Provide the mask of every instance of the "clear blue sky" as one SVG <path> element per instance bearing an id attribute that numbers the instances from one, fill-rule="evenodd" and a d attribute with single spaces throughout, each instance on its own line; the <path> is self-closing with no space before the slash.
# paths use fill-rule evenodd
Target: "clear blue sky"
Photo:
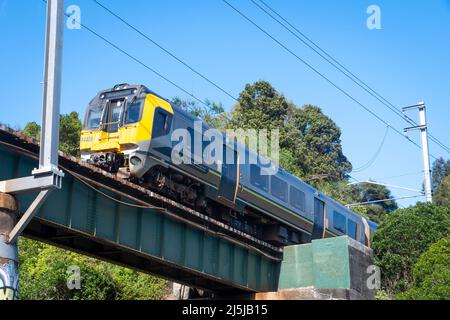
<path id="1" fill-rule="evenodd" d="M 424 100 L 427 104 L 430 132 L 450 146 L 450 0 L 444 0 L 388 0 L 319 0 L 265 0 L 322 47 L 398 107 Z M 220 0 L 152 0 L 117 1 L 100 0 L 150 36 L 236 96 L 247 83 L 262 79 L 269 81 L 289 99 L 300 105 L 308 103 L 320 106 L 342 129 L 342 140 L 345 154 L 356 168 L 370 160 L 381 142 L 386 127 L 304 66 L 229 8 Z M 40 0 L 0 0 L 0 94 L 5 98 L 0 108 L 0 122 L 22 128 L 27 122 L 40 119 L 45 20 L 45 4 Z M 183 93 L 85 31 L 65 29 L 62 114 L 75 110 L 82 114 L 86 105 L 99 90 L 124 82 L 144 84 L 167 98 L 177 96 L 186 97 Z M 81 9 L 81 21 L 199 97 L 223 103 L 228 111 L 235 102 L 200 78 L 109 15 L 90 0 L 67 1 L 65 5 L 78 4 Z M 423 177 L 419 174 L 389 179 L 380 178 L 420 172 L 422 167 L 420 150 L 391 131 L 377 160 L 367 171 L 351 174 L 362 181 L 371 178 L 398 185 L 420 189 Z M 248 0 L 228 0 L 251 17 L 294 51 L 379 114 L 396 128 L 401 129 L 406 125 L 385 107 L 338 73 L 287 32 L 268 18 Z M 369 30 L 366 26 L 366 9 L 372 3 L 381 7 L 382 30 Z M 450 157 L 446 152 L 431 143 L 431 152 L 437 156 Z M 410 192 L 392 189 L 395 196 L 408 196 Z M 410 133 L 411 138 L 420 143 L 418 133 Z M 416 200 L 398 201 L 403 205 L 413 204 Z"/>

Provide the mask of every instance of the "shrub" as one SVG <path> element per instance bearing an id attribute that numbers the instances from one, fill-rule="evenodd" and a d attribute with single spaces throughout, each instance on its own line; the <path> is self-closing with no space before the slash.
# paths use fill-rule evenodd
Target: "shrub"
<path id="1" fill-rule="evenodd" d="M 389 215 L 383 220 L 374 236 L 373 243 L 375 262 L 381 269 L 382 283 L 383 288 L 390 294 L 395 294 L 406 290 L 410 288 L 413 280 L 412 268 L 422 254 L 434 243 L 446 236 L 450 233 L 450 210 L 446 208 L 437 206 L 430 204 L 417 204 L 416 206 L 405 209 L 400 209 Z"/>
<path id="2" fill-rule="evenodd" d="M 404 293 L 398 294 L 397 299 L 440 300 L 450 300 L 450 236 L 447 237 L 432 245 L 429 250 L 423 254 L 413 268 L 413 274 L 414 280 L 412 288 Z"/>

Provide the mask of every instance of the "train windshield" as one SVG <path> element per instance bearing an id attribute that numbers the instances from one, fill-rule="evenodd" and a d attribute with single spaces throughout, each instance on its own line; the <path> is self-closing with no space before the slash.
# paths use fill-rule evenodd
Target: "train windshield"
<path id="1" fill-rule="evenodd" d="M 97 107 L 91 107 L 89 110 L 87 115 L 86 126 L 89 129 L 97 129 L 100 127 L 101 119 L 103 112 L 103 107 L 99 106 L 95 106 Z"/>
<path id="2" fill-rule="evenodd" d="M 142 101 L 139 101 L 139 100 L 132 103 L 128 104 L 125 115 L 125 124 L 130 124 L 134 123 L 139 122 L 141 118 L 142 106 Z"/>

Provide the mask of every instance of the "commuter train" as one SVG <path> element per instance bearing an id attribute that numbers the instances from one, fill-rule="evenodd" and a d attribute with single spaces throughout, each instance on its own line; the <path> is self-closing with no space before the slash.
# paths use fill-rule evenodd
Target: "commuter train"
<path id="1" fill-rule="evenodd" d="M 173 134 L 177 129 L 182 129 L 194 136 L 198 134 L 202 136 L 210 127 L 203 123 L 198 127 L 199 119 L 141 85 L 118 84 L 111 89 L 100 91 L 87 107 L 80 145 L 82 159 L 105 170 L 128 178 L 138 184 L 168 197 L 262 240 L 277 246 L 304 243 L 321 238 L 346 235 L 370 247 L 371 236 L 378 226 L 352 211 L 281 168 L 274 174 L 266 174 L 267 164 L 273 168 L 273 164 L 267 159 L 257 156 L 261 161 L 252 162 L 248 159 L 255 154 L 243 145 L 223 137 L 223 161 L 182 163 L 173 160 L 173 150 L 178 141 L 174 141 Z M 200 148 L 195 148 L 192 138 L 191 145 L 181 153 L 188 151 L 190 159 L 201 157 L 208 143 L 202 140 Z M 224 160 L 230 154 L 237 160 L 232 162 Z M 246 161 L 238 160 L 241 154 L 245 154 Z"/>

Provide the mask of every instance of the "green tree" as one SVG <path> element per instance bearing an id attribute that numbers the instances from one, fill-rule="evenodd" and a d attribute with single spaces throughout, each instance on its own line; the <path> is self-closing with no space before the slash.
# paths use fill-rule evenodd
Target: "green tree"
<path id="1" fill-rule="evenodd" d="M 366 183 L 358 184 L 349 184 L 348 180 L 344 179 L 343 180 L 333 181 L 324 181 L 319 184 L 318 187 L 321 191 L 344 205 L 362 203 L 370 201 L 382 200 L 392 198 L 390 190 L 385 187 Z M 390 213 L 397 209 L 397 203 L 393 200 L 389 200 L 384 202 L 371 204 L 352 206 L 352 210 L 374 222 L 379 223 Z"/>
<path id="2" fill-rule="evenodd" d="M 338 181 L 346 178 L 348 173 L 352 170 L 352 165 L 344 155 L 342 151 L 341 138 L 341 131 L 333 121 L 322 112 L 320 108 L 310 105 L 306 105 L 301 108 L 297 108 L 292 121 L 294 127 L 299 131 L 298 140 L 293 144 L 294 150 L 294 154 L 297 165 L 303 173 L 302 176 L 311 182 L 330 181 Z"/>
<path id="3" fill-rule="evenodd" d="M 75 156 L 79 156 L 80 150 L 79 152 L 80 137 L 82 128 L 82 124 L 80 120 L 77 112 L 72 112 L 67 115 L 62 115 L 60 118 L 60 144 L 59 149 L 64 152 L 71 155 Z"/>
<path id="4" fill-rule="evenodd" d="M 281 147 L 286 147 L 287 139 L 287 131 L 286 125 L 293 110 L 292 105 L 288 103 L 285 97 L 276 91 L 271 84 L 265 81 L 259 81 L 252 84 L 247 84 L 244 90 L 239 94 L 238 102 L 232 111 L 232 125 L 234 128 L 247 129 L 265 129 L 269 130 L 280 129 L 280 141 Z"/>
<path id="5" fill-rule="evenodd" d="M 33 121 L 26 124 L 25 128 L 22 131 L 23 134 L 31 138 L 38 140 L 40 140 L 40 137 L 41 129 L 40 125 Z"/>
<path id="6" fill-rule="evenodd" d="M 185 100 L 178 97 L 172 98 L 172 103 L 181 107 L 194 116 L 198 117 L 211 126 L 220 130 L 225 129 L 228 125 L 229 120 L 229 116 L 224 110 L 222 104 L 213 102 L 208 100 L 205 101 L 205 105 L 199 105 L 198 101 L 190 100 Z"/>
<path id="7" fill-rule="evenodd" d="M 128 269 L 115 266 L 112 266 L 110 273 L 115 284 L 117 292 L 116 295 L 116 300 L 161 300 L 168 288 L 168 282 L 159 278 L 151 276 Z"/>
<path id="8" fill-rule="evenodd" d="M 441 157 L 434 162 L 432 168 L 432 190 L 436 190 L 445 178 L 450 175 L 450 160 L 445 160 Z"/>
<path id="9" fill-rule="evenodd" d="M 27 300 L 125 300 L 132 299 L 137 300 L 162 299 L 167 287 L 167 282 L 161 279 L 84 256 L 58 248 L 27 239 L 20 239 L 19 246 L 20 262 L 20 294 L 22 299 Z M 72 266 L 80 267 L 81 285 L 81 290 L 69 290 L 66 283 L 70 274 L 66 271 Z"/>
<path id="10" fill-rule="evenodd" d="M 109 275 L 102 272 L 99 263 L 94 260 L 83 257 L 79 255 L 49 246 L 43 245 L 35 245 L 31 244 L 32 249 L 21 253 L 20 277 L 21 275 L 20 292 L 21 298 L 25 300 L 110 300 L 115 298 L 116 292 L 113 281 Z M 70 290 L 67 285 L 67 280 L 69 275 L 67 271 L 70 266 L 77 266 L 80 268 L 81 282 L 81 290 Z M 20 248 L 29 246 L 31 245 L 26 242 L 30 240 L 22 240 L 20 244 Z M 29 254 L 35 252 L 31 256 L 27 256 L 23 259 L 23 255 Z"/>
<path id="11" fill-rule="evenodd" d="M 430 204 L 417 204 L 416 206 L 405 209 L 400 209 L 390 214 L 383 220 L 374 236 L 373 243 L 375 262 L 381 269 L 382 281 L 383 288 L 390 294 L 394 294 L 410 289 L 413 278 L 412 273 L 412 267 L 417 261 L 422 253 L 424 253 L 431 245 L 449 234 L 450 230 L 450 210 Z"/>
<path id="12" fill-rule="evenodd" d="M 259 81 L 252 84 L 247 84 L 241 93 L 237 103 L 231 113 L 231 124 L 232 128 L 251 129 L 264 129 L 271 130 L 278 129 L 280 133 L 280 165 L 303 179 L 317 186 L 324 181 L 338 181 L 345 178 L 351 170 L 351 164 L 343 154 L 340 137 L 341 133 L 336 124 L 317 107 L 309 105 L 299 108 L 289 101 L 266 81 Z"/>
<path id="13" fill-rule="evenodd" d="M 434 196 L 434 200 L 437 205 L 446 207 L 450 209 L 450 175 L 448 175 L 448 176 L 444 178 L 435 191 Z"/>
<path id="14" fill-rule="evenodd" d="M 69 115 L 60 115 L 60 139 L 59 150 L 68 154 L 75 156 L 79 156 L 79 149 L 80 137 L 82 128 L 82 124 L 80 120 L 77 112 L 71 112 Z M 21 132 L 27 136 L 28 136 L 37 140 L 40 140 L 40 136 L 41 128 L 36 122 L 29 122 Z"/>
<path id="15" fill-rule="evenodd" d="M 397 299 L 432 300 L 450 300 L 450 235 L 431 246 L 420 258 L 413 268 L 413 274 L 414 280 L 412 288 L 405 292 L 398 295 Z"/>
<path id="16" fill-rule="evenodd" d="M 387 199 L 393 199 L 390 191 L 386 186 L 377 185 L 369 183 L 360 183 L 362 184 L 352 185 L 352 198 L 356 200 L 357 203 L 372 202 Z M 396 210 L 398 206 L 394 199 L 381 202 L 376 202 L 371 204 L 365 205 L 365 213 L 368 218 L 376 223 L 380 223 L 384 219 L 386 215 Z"/>

